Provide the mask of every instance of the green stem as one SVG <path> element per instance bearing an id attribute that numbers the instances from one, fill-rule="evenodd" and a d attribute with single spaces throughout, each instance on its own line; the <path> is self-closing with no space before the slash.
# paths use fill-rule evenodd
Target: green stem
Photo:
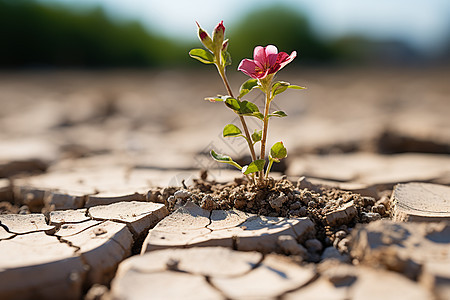
<path id="1" fill-rule="evenodd" d="M 270 84 L 269 86 L 265 92 L 266 96 L 263 125 L 263 133 L 261 143 L 261 150 L 260 159 L 266 160 L 265 159 L 265 151 L 267 138 L 268 126 L 269 116 L 268 118 L 270 103 L 270 88 L 269 90 Z M 260 174 L 260 182 L 263 183 L 264 181 L 264 171 L 262 170 Z"/>
<path id="2" fill-rule="evenodd" d="M 242 167 L 238 164 L 236 162 L 232 161 L 233 162 L 226 162 L 232 165 L 240 170 L 242 170 Z"/>
<path id="3" fill-rule="evenodd" d="M 233 93 L 228 82 L 228 80 L 225 73 L 225 68 L 221 67 L 218 66 L 220 65 L 216 65 L 222 80 L 224 84 L 229 95 L 234 98 Z"/>
<path id="4" fill-rule="evenodd" d="M 265 179 L 269 179 L 268 178 L 269 173 L 274 161 L 273 159 L 269 158 L 269 164 L 266 170 Z"/>
<path id="5" fill-rule="evenodd" d="M 251 137 L 246 123 L 244 119 L 244 117 L 239 115 L 240 121 L 244 130 L 248 146 L 249 147 L 253 162 L 254 161 L 256 160 L 256 154 L 253 145 L 251 141 Z M 219 65 L 216 65 L 220 75 L 229 95 L 234 98 L 232 91 L 230 87 L 225 73 L 225 69 L 223 67 L 219 67 Z"/>

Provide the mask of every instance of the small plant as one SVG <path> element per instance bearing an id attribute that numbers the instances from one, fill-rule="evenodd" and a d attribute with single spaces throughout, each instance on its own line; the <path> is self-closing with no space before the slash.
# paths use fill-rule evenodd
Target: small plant
<path id="1" fill-rule="evenodd" d="M 252 160 L 249 165 L 241 166 L 228 155 L 220 154 L 211 149 L 211 155 L 216 161 L 232 165 L 240 170 L 253 183 L 265 184 L 273 163 L 287 157 L 287 150 L 281 141 L 276 143 L 271 147 L 268 158 L 268 164 L 265 172 L 266 160 L 266 147 L 269 119 L 273 117 L 287 117 L 286 113 L 282 111 L 270 112 L 270 105 L 274 98 L 288 89 L 304 89 L 304 87 L 293 85 L 287 82 L 274 80 L 276 73 L 295 58 L 297 53 L 293 51 L 290 55 L 284 52 L 279 52 L 275 46 L 269 45 L 265 47 L 257 46 L 254 50 L 254 60 L 243 59 L 238 66 L 238 70 L 251 77 L 240 86 L 239 94 L 235 97 L 228 82 L 225 71 L 227 66 L 231 65 L 231 56 L 227 50 L 229 41 L 224 39 L 225 28 L 222 21 L 215 28 L 211 37 L 197 22 L 199 38 L 206 49 L 193 49 L 189 52 L 190 56 L 206 64 L 215 64 L 227 91 L 228 95 L 204 98 L 212 102 L 222 102 L 239 116 L 243 131 L 235 125 L 231 124 L 226 125 L 223 130 L 223 137 L 244 138 L 248 145 Z M 260 112 L 258 106 L 242 98 L 254 89 L 260 89 L 265 95 L 265 102 L 264 113 Z M 244 117 L 253 117 L 258 119 L 262 122 L 261 129 L 255 130 L 251 135 Z M 256 156 L 255 145 L 260 142 L 260 156 Z"/>

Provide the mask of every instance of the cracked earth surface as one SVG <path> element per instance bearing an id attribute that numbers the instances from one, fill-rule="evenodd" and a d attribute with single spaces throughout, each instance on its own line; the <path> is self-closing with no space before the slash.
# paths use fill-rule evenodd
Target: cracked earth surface
<path id="1" fill-rule="evenodd" d="M 12 214 L 0 215 L 0 225 L 2 229 L 0 239 L 1 272 L 0 297 L 7 299 L 11 298 L 24 299 L 33 297 L 50 298 L 55 298 L 55 292 L 60 291 L 66 295 L 68 299 L 79 299 L 86 288 L 96 283 L 101 284 L 108 284 L 113 277 L 118 264 L 132 253 L 133 245 L 139 241 L 141 235 L 145 235 L 147 230 L 168 214 L 168 210 L 161 204 L 142 202 L 121 202 L 105 206 L 98 206 L 94 208 L 50 212 L 47 216 L 43 214 L 18 215 Z M 19 280 L 13 280 L 16 276 Z"/>
<path id="2" fill-rule="evenodd" d="M 226 152 L 232 148 L 239 161 L 246 159 L 240 146 L 222 138 L 219 131 L 231 118 L 217 106 L 202 102 L 199 90 L 212 95 L 216 90 L 209 73 L 181 74 L 168 71 L 148 73 L 98 73 L 0 74 L 0 126 L 0 298 L 5 299 L 83 299 L 350 299 L 450 299 L 449 223 L 450 143 L 447 70 L 371 70 L 309 70 L 307 78 L 292 72 L 293 80 L 309 87 L 300 97 L 287 93 L 277 103 L 290 117 L 271 123 L 271 134 L 282 137 L 289 150 L 288 160 L 275 166 L 274 181 L 267 189 L 258 192 L 250 187 L 233 171 L 219 168 L 205 155 L 211 147 Z M 182 89 L 164 89 L 165 84 L 174 80 Z M 240 78 L 229 77 L 231 82 L 240 82 Z M 187 120 L 186 110 L 194 116 Z"/>

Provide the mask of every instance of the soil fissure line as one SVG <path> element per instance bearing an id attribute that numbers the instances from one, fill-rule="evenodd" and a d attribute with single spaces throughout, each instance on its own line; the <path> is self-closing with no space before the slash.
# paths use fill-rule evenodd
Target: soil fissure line
<path id="1" fill-rule="evenodd" d="M 51 235 L 57 238 L 59 242 L 67 244 L 70 247 L 75 249 L 74 252 L 75 253 L 79 255 L 81 255 L 80 250 L 81 252 L 81 248 L 80 247 L 75 245 L 71 242 L 67 240 L 63 237 L 54 235 Z"/>
<path id="2" fill-rule="evenodd" d="M 207 225 L 203 226 L 210 231 L 209 232 L 192 238 L 193 239 L 188 240 L 186 244 L 182 247 L 185 248 L 189 248 L 189 243 L 193 240 L 197 239 L 197 238 L 206 236 L 213 232 L 214 231 L 207 226 L 210 226 L 212 224 L 212 220 L 211 219 L 212 215 L 212 211 L 213 210 L 209 211 L 209 223 Z"/>
<path id="3" fill-rule="evenodd" d="M 11 234 L 15 234 L 16 233 L 10 232 L 10 231 L 8 227 L 0 222 L 0 227 L 4 228 L 7 232 Z"/>
<path id="4" fill-rule="evenodd" d="M 10 240 L 16 237 L 18 235 L 16 234 L 12 233 L 11 232 L 12 236 L 6 238 L 0 239 L 0 241 L 3 241 Z"/>
<path id="5" fill-rule="evenodd" d="M 211 277 L 209 276 L 204 276 L 205 281 L 215 290 L 224 298 L 222 299 L 231 300 L 230 298 L 226 296 L 226 295 L 222 290 L 212 283 Z"/>
<path id="6" fill-rule="evenodd" d="M 129 230 L 133 237 L 133 241 L 134 239 L 135 241 L 139 238 L 140 234 L 137 233 L 130 223 L 122 220 L 116 219 L 112 219 L 96 218 L 92 216 L 89 210 L 89 208 L 87 208 L 86 212 L 86 216 L 90 218 L 91 220 L 104 222 L 109 221 L 118 223 L 123 224 L 125 224 L 128 230 Z M 146 227 L 144 231 L 149 230 L 151 226 L 149 226 L 148 229 Z M 139 214 L 142 215 L 144 214 Z"/>
<path id="7" fill-rule="evenodd" d="M 245 276 L 257 268 L 260 267 L 265 258 L 265 254 L 264 253 L 260 253 L 262 254 L 261 258 L 256 264 L 251 266 L 251 269 L 238 275 L 226 277 L 229 278 L 238 278 L 244 276 Z M 224 299 L 230 300 L 231 298 L 228 297 L 220 288 L 213 284 L 212 280 L 211 280 L 213 276 L 210 276 L 204 275 L 206 281 L 210 286 L 216 290 L 222 295 Z"/>
<path id="8" fill-rule="evenodd" d="M 213 210 L 212 210 L 210 211 L 209 212 L 209 217 L 208 215 L 209 222 L 206 226 L 205 224 L 205 228 L 206 228 L 212 231 L 213 230 L 207 227 L 210 226 L 212 224 L 212 220 L 211 217 L 212 219 L 212 214 Z"/>
<path id="9" fill-rule="evenodd" d="M 88 208 L 86 212 L 87 216 L 91 218 L 91 220 L 103 222 L 99 224 L 101 224 L 106 223 L 104 222 L 109 221 L 126 225 L 126 229 L 132 234 L 133 242 L 131 249 L 131 255 L 139 254 L 145 239 L 143 236 L 146 232 L 150 230 L 151 226 L 145 228 L 141 234 L 138 233 L 133 227 L 130 223 L 122 220 L 112 219 L 108 219 L 96 218 L 91 215 Z M 110 239 L 117 243 L 125 252 L 126 253 L 127 251 L 122 245 L 111 237 Z M 99 225 L 98 223 L 97 225 L 93 225 L 95 226 Z"/>
<path id="10" fill-rule="evenodd" d="M 266 255 L 265 253 L 257 251 L 258 252 L 262 255 L 260 260 L 254 265 L 251 268 L 251 269 L 245 272 L 244 272 L 240 275 L 233 276 L 230 278 L 234 278 L 244 276 L 248 274 L 261 266 L 265 259 Z"/>
<path id="11" fill-rule="evenodd" d="M 94 227 L 102 224 L 106 222 L 104 221 L 98 221 L 101 223 L 91 225 L 75 233 L 68 235 L 64 236 L 63 238 L 67 237 L 71 237 L 84 232 L 85 231 L 90 229 Z M 86 220 L 86 221 L 74 223 L 64 223 L 59 226 L 61 227 L 62 225 L 71 224 L 82 224 L 84 222 L 93 221 L 91 220 Z M 58 233 L 59 232 L 57 231 L 53 234 L 48 234 L 52 236 L 55 235 L 56 237 L 56 233 Z"/>
<path id="12" fill-rule="evenodd" d="M 290 290 L 289 290 L 277 297 L 277 299 L 283 299 L 284 296 L 289 293 L 303 289 L 317 281 L 320 277 L 321 277 L 319 273 L 315 270 L 315 275 L 310 279 L 306 282 L 299 286 Z"/>
<path id="13" fill-rule="evenodd" d="M 10 231 L 8 227 L 4 224 L 0 223 L 0 227 L 4 228 L 7 232 L 14 235 L 14 236 L 18 236 L 35 233 L 42 232 L 43 232 L 48 235 L 53 235 L 56 231 L 55 232 L 56 227 L 52 229 L 48 229 L 44 230 L 45 229 L 39 230 L 34 230 L 22 233 L 21 233 Z M 9 238 L 1 239 L 3 240 L 7 240 L 11 238 L 10 236 Z"/>
<path id="14" fill-rule="evenodd" d="M 89 211 L 89 208 L 87 208 L 86 212 L 86 216 L 95 221 L 100 221 L 103 223 L 107 221 L 116 222 L 116 223 L 125 224 L 127 228 L 130 232 L 132 235 L 134 240 L 138 239 L 139 235 L 134 229 L 129 222 L 128 222 L 121 220 L 115 219 L 111 219 L 97 218 L 93 217 Z"/>

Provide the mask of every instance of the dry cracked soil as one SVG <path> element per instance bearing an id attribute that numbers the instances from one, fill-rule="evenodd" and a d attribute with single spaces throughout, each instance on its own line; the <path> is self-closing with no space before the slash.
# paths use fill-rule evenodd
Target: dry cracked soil
<path id="1" fill-rule="evenodd" d="M 426 69 L 309 69 L 284 73 L 290 82 L 309 87 L 304 91 L 289 91 L 280 96 L 273 108 L 286 111 L 288 118 L 272 120 L 269 130 L 269 144 L 281 138 L 288 149 L 288 159 L 274 166 L 272 177 L 266 187 L 254 187 L 234 170 L 221 167 L 207 156 L 210 149 L 228 153 L 244 164 L 248 159 L 244 144 L 220 136 L 224 124 L 239 122 L 225 107 L 201 100 L 221 90 L 220 82 L 208 72 L 168 70 L 152 71 L 98 71 L 20 72 L 0 74 L 0 236 L 0 299 L 62 299 L 160 299 L 450 299 L 450 119 L 448 67 Z M 230 81 L 234 87 L 246 78 L 231 74 Z M 263 98 L 256 92 L 251 99 L 261 106 Z M 259 124 L 248 122 L 251 129 Z"/>

